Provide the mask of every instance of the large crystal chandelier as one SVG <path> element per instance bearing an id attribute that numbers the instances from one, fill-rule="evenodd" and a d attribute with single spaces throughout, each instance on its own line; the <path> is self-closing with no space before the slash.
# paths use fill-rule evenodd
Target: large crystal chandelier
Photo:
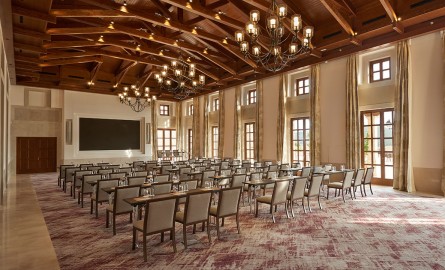
<path id="1" fill-rule="evenodd" d="M 245 31 L 239 30 L 235 32 L 235 40 L 240 46 L 240 50 L 246 58 L 250 58 L 262 66 L 269 71 L 276 72 L 282 70 L 290 61 L 294 60 L 300 55 L 309 51 L 311 46 L 311 40 L 314 34 L 314 28 L 311 26 L 304 27 L 302 35 L 300 32 L 302 28 L 302 24 L 301 15 L 297 14 L 291 16 L 290 25 L 286 22 L 287 10 L 287 6 L 283 4 L 277 4 L 277 0 L 273 0 L 269 9 L 265 27 L 260 26 L 260 13 L 257 9 L 250 12 L 250 21 L 246 23 Z M 249 41 L 245 40 L 245 32 L 249 37 Z M 285 28 L 289 28 L 289 33 L 286 34 Z M 262 51 L 262 46 L 267 48 L 266 51 Z"/>
<path id="2" fill-rule="evenodd" d="M 124 87 L 122 92 L 118 94 L 120 102 L 131 107 L 133 111 L 137 112 L 141 112 L 142 111 L 147 107 L 151 105 L 151 100 L 156 100 L 156 96 L 150 96 L 150 89 L 149 87 L 145 87 L 143 92 L 142 93 L 136 85 L 131 85 L 131 89 L 133 93 L 134 97 L 130 97 L 129 91 L 129 87 Z"/>
<path id="3" fill-rule="evenodd" d="M 163 65 L 161 71 L 154 74 L 154 77 L 157 81 L 161 89 L 173 93 L 174 97 L 181 100 L 187 98 L 191 94 L 197 93 L 198 91 L 202 89 L 205 84 L 205 75 L 199 75 L 197 80 L 195 79 L 196 75 L 196 64 L 192 63 L 187 63 L 180 54 L 179 59 L 172 60 L 170 66 L 166 65 Z"/>

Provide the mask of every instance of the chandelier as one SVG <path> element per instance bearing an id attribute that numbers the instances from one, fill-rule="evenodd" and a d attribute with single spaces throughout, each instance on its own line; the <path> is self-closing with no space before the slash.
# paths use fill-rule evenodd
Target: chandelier
<path id="1" fill-rule="evenodd" d="M 151 105 L 151 100 L 156 100 L 156 96 L 154 96 L 150 97 L 150 88 L 145 86 L 143 94 L 136 85 L 131 85 L 131 87 L 130 87 L 133 92 L 134 98 L 129 96 L 129 87 L 124 87 L 122 92 L 118 94 L 120 102 L 131 107 L 133 111 L 137 112 L 141 112 L 142 111 L 147 107 Z"/>
<path id="2" fill-rule="evenodd" d="M 314 33 L 314 28 L 311 26 L 304 27 L 302 37 L 300 32 L 302 25 L 301 15 L 296 14 L 291 17 L 290 26 L 285 22 L 287 14 L 287 6 L 283 4 L 277 4 L 277 0 L 272 0 L 271 6 L 267 12 L 268 16 L 265 27 L 260 26 L 260 13 L 257 9 L 250 12 L 250 21 L 245 24 L 245 31 L 239 30 L 235 32 L 235 41 L 240 45 L 240 50 L 246 58 L 250 58 L 262 66 L 269 71 L 276 72 L 282 70 L 289 62 L 294 60 L 300 55 L 309 51 L 311 46 L 311 39 Z M 249 41 L 244 39 L 245 32 L 249 37 Z M 289 34 L 284 33 L 286 26 L 289 30 Z M 261 47 L 266 47 L 267 51 L 263 52 Z"/>
<path id="3" fill-rule="evenodd" d="M 165 90 L 169 92 L 173 93 L 175 98 L 181 100 L 187 98 L 190 94 L 194 94 L 201 90 L 205 84 L 206 79 L 204 75 L 199 75 L 197 80 L 195 79 L 196 75 L 196 65 L 193 63 L 188 63 L 183 59 L 181 53 L 179 58 L 171 61 L 170 66 L 164 64 L 161 71 L 154 74 L 154 78 L 156 79 L 161 90 Z"/>

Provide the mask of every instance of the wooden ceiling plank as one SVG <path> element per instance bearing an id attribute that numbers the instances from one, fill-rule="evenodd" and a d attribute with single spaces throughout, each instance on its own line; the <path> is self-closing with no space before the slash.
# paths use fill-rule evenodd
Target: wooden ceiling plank
<path id="1" fill-rule="evenodd" d="M 170 19 L 171 18 L 171 14 L 170 12 L 164 5 L 160 0 L 151 0 L 151 3 L 153 3 L 165 17 Z"/>
<path id="2" fill-rule="evenodd" d="M 47 34 L 52 35 L 63 35 L 82 34 L 97 34 L 110 33 L 114 31 L 112 31 L 106 27 L 72 27 L 68 28 L 51 28 L 46 31 Z"/>
<path id="3" fill-rule="evenodd" d="M 64 48 L 87 47 L 94 46 L 99 46 L 108 45 L 105 43 L 103 43 L 95 41 L 90 41 L 86 40 L 84 41 L 54 41 L 48 42 L 43 44 L 43 48 L 49 49 Z"/>
<path id="4" fill-rule="evenodd" d="M 23 62 L 19 62 L 15 64 L 15 68 L 18 69 L 32 71 L 41 71 L 42 69 L 41 67 L 35 64 L 27 63 Z"/>
<path id="5" fill-rule="evenodd" d="M 48 60 L 66 58 L 72 58 L 88 56 L 94 56 L 97 54 L 91 53 L 86 52 L 88 51 L 74 52 L 67 52 L 51 51 L 47 51 L 47 54 L 40 56 L 40 60 Z"/>
<path id="6" fill-rule="evenodd" d="M 382 5 L 392 22 L 393 29 L 400 34 L 402 34 L 404 31 L 404 27 L 401 22 L 400 22 L 396 13 L 395 10 L 391 4 L 389 0 L 380 0 L 381 5 Z"/>
<path id="7" fill-rule="evenodd" d="M 217 1 L 211 4 L 206 5 L 206 8 L 210 10 L 211 10 L 222 7 L 223 6 L 229 3 L 229 0 L 220 0 L 218 1 Z"/>
<path id="8" fill-rule="evenodd" d="M 297 5 L 295 1 L 289 0 L 283 0 L 283 1 L 294 14 L 300 14 L 301 16 L 302 21 L 307 25 L 314 25 L 314 23 L 310 20 L 309 19 L 306 15 L 302 14 L 301 10 Z"/>
<path id="9" fill-rule="evenodd" d="M 320 1 L 323 5 L 331 14 L 345 31 L 350 35 L 353 36 L 355 35 L 355 31 L 353 29 L 351 25 L 348 21 L 335 6 L 335 3 L 331 0 L 320 0 Z"/>
<path id="10" fill-rule="evenodd" d="M 234 75 L 237 73 L 235 70 L 222 62 L 210 56 L 206 56 L 202 54 L 204 53 L 198 53 L 202 56 L 205 57 L 211 61 L 218 66 L 222 68 L 231 74 Z"/>
<path id="11" fill-rule="evenodd" d="M 40 58 L 26 56 L 18 54 L 15 54 L 14 59 L 18 62 L 33 63 L 38 64 L 42 62 L 38 59 Z"/>
<path id="12" fill-rule="evenodd" d="M 153 70 L 150 70 L 148 74 L 142 76 L 143 78 L 144 76 L 144 78 L 140 85 L 141 88 L 145 87 L 145 85 L 146 85 L 148 81 L 151 77 L 153 73 Z"/>
<path id="13" fill-rule="evenodd" d="M 190 2 L 186 0 L 160 0 L 165 2 L 189 12 L 199 15 L 211 20 L 233 27 L 237 29 L 244 29 L 244 23 L 238 21 L 226 15 L 215 12 L 212 10 L 202 6 L 196 2 Z"/>
<path id="14" fill-rule="evenodd" d="M 95 79 L 96 81 L 97 76 L 99 73 L 100 67 L 102 66 L 103 62 L 104 61 L 98 61 L 93 69 L 90 73 L 90 85 L 88 86 L 91 86 L 95 84 Z"/>
<path id="15" fill-rule="evenodd" d="M 116 75 L 116 79 L 114 87 L 116 87 L 120 85 L 126 74 L 129 70 L 137 64 L 137 62 L 132 62 L 120 70 Z"/>
<path id="16" fill-rule="evenodd" d="M 47 61 L 40 64 L 38 65 L 41 67 L 56 66 L 60 65 L 75 64 L 79 63 L 96 62 L 102 61 L 102 58 L 99 56 L 85 56 L 87 57 L 82 57 L 67 59 L 59 59 Z"/>
<path id="17" fill-rule="evenodd" d="M 35 31 L 36 30 L 27 29 L 14 25 L 13 28 L 13 33 L 16 34 L 31 37 L 43 40 L 51 40 L 51 36 L 43 32 Z"/>
<path id="18" fill-rule="evenodd" d="M 14 42 L 14 48 L 15 48 L 23 50 L 35 52 L 40 53 L 45 53 L 46 51 L 46 49 L 39 46 L 38 46 L 27 44 L 22 43 Z"/>
<path id="19" fill-rule="evenodd" d="M 12 8 L 12 13 L 21 16 L 23 16 L 51 23 L 56 24 L 56 17 L 46 13 L 33 10 L 13 5 Z"/>
<path id="20" fill-rule="evenodd" d="M 19 76 L 29 77 L 38 78 L 41 76 L 39 75 L 41 74 L 37 73 L 31 71 L 18 69 L 16 71 L 16 75 Z"/>

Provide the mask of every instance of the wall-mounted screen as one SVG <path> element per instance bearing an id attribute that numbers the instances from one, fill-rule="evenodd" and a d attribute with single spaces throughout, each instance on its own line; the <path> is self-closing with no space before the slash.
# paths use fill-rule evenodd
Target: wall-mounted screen
<path id="1" fill-rule="evenodd" d="M 79 151 L 108 150 L 140 150 L 140 121 L 134 120 L 101 119 L 95 118 L 79 118 Z"/>

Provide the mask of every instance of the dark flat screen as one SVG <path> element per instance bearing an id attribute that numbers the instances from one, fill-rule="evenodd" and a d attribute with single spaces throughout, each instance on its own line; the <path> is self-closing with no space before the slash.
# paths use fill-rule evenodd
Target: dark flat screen
<path id="1" fill-rule="evenodd" d="M 100 119 L 94 118 L 79 118 L 79 151 L 104 150 L 124 150 L 133 149 L 140 150 L 140 121 L 132 120 L 101 119 Z"/>

